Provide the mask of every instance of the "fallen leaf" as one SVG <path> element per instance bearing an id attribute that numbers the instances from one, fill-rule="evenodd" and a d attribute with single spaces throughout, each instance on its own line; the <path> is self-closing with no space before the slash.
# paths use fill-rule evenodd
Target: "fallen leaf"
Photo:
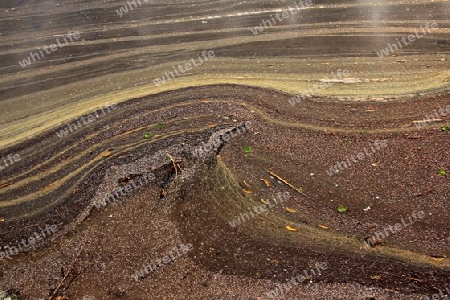
<path id="1" fill-rule="evenodd" d="M 442 169 L 441 169 L 437 171 L 437 174 L 442 176 L 446 176 L 447 174 L 446 170 Z"/>
<path id="2" fill-rule="evenodd" d="M 267 205 L 268 204 L 266 200 L 262 199 L 261 200 L 262 203 Z"/>
<path id="3" fill-rule="evenodd" d="M 270 182 L 268 180 L 261 178 L 261 181 L 268 187 L 270 187 Z"/>
<path id="4" fill-rule="evenodd" d="M 288 225 L 286 225 L 285 228 L 290 231 L 294 231 L 294 232 L 298 230 L 298 229 L 295 228 Z"/>
<path id="5" fill-rule="evenodd" d="M 319 224 L 318 227 L 324 229 L 329 229 L 329 227 L 322 225 Z"/>
<path id="6" fill-rule="evenodd" d="M 113 149 L 109 149 L 105 151 L 101 153 L 100 152 L 100 156 L 104 157 L 108 157 L 112 155 L 110 154 L 112 154 L 114 150 Z"/>
<path id="7" fill-rule="evenodd" d="M 375 275 L 371 276 L 371 279 L 378 280 L 382 279 L 381 278 L 381 276 L 379 275 Z"/>
<path id="8" fill-rule="evenodd" d="M 347 208 L 345 206 L 341 205 L 340 204 L 337 208 L 338 212 L 343 213 L 347 211 Z"/>
<path id="9" fill-rule="evenodd" d="M 246 186 L 250 188 L 250 186 L 244 179 L 243 182 Z"/>
<path id="10" fill-rule="evenodd" d="M 0 218 L 0 222 L 4 222 L 6 220 L 4 218 Z"/>
<path id="11" fill-rule="evenodd" d="M 252 192 L 252 191 L 245 189 L 243 189 L 244 193 L 251 194 Z"/>
<path id="12" fill-rule="evenodd" d="M 285 210 L 291 213 L 295 213 L 297 211 L 288 207 L 284 208 L 287 209 Z"/>

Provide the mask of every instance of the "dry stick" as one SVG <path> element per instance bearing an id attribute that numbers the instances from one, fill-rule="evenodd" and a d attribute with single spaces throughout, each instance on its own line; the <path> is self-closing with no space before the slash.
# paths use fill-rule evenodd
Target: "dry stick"
<path id="1" fill-rule="evenodd" d="M 291 184 L 285 180 L 281 178 L 281 177 L 270 171 L 266 170 L 269 174 L 273 176 L 285 184 L 289 187 L 291 188 L 303 196 L 307 197 L 303 194 L 303 192 L 301 192 Z"/>
<path id="2" fill-rule="evenodd" d="M 68 281 L 67 287 L 64 288 L 63 292 L 67 291 L 69 288 L 71 284 L 80 274 L 84 273 L 84 271 L 91 267 L 94 263 L 92 263 L 85 268 L 79 272 L 75 274 L 74 275 L 69 282 Z"/>
<path id="3" fill-rule="evenodd" d="M 55 297 L 62 285 L 64 283 L 68 276 L 72 271 L 76 262 L 80 255 L 84 247 L 84 244 L 82 244 L 77 252 L 77 253 L 72 263 L 67 272 L 59 283 L 58 285 L 52 294 L 49 298 L 49 300 L 51 300 Z"/>
<path id="4" fill-rule="evenodd" d="M 167 154 L 168 156 L 172 162 L 173 166 L 175 170 L 176 175 L 175 176 L 175 181 L 177 178 L 177 166 L 174 160 L 170 154 L 168 152 Z"/>

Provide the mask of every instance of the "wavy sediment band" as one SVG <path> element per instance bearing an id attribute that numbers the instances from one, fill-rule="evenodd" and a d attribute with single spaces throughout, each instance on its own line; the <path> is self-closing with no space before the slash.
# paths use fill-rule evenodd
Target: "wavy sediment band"
<path id="1" fill-rule="evenodd" d="M 417 128 L 413 121 L 423 119 L 422 113 L 448 104 L 449 94 L 386 103 L 376 102 L 341 102 L 305 100 L 293 108 L 288 101 L 292 95 L 268 89 L 234 85 L 218 85 L 187 88 L 135 99 L 119 104 L 116 109 L 93 122 L 61 138 L 55 133 L 65 127 L 55 128 L 28 141 L 2 151 L 1 155 L 20 152 L 21 161 L 4 169 L 0 190 L 1 244 L 5 245 L 29 236 L 47 224 L 56 224 L 69 230 L 96 211 L 93 200 L 113 192 L 132 177 L 150 173 L 155 174 L 155 184 L 163 190 L 161 198 L 171 204 L 170 220 L 176 223 L 184 238 L 194 244 L 193 256 L 200 265 L 235 275 L 249 275 L 255 262 L 265 270 L 264 276 L 282 276 L 282 269 L 296 269 L 312 260 L 326 260 L 333 271 L 325 272 L 321 279 L 329 282 L 353 281 L 409 291 L 424 291 L 446 283 L 449 273 L 448 248 L 433 241 L 445 238 L 446 220 L 444 206 L 449 191 L 448 178 L 437 174 L 449 133 L 440 130 L 444 121 Z M 363 241 L 385 226 L 394 225 L 403 217 L 417 210 L 425 211 L 425 217 L 417 222 L 413 231 L 406 229 L 371 249 Z M 263 215 L 257 215 L 236 228 L 230 226 L 229 221 L 259 204 L 262 197 L 268 199 L 275 189 L 290 192 L 292 197 L 286 202 Z M 334 164 L 372 144 L 376 140 L 386 140 L 387 146 L 332 176 L 326 172 Z M 251 122 L 252 128 L 225 141 L 213 137 L 235 128 L 245 122 Z M 305 197 L 273 178 L 266 170 L 270 170 L 290 182 L 302 186 Z M 230 264 L 228 254 L 237 249 L 252 257 L 252 261 L 238 260 Z M 211 143 L 213 150 L 197 156 L 194 151 L 212 139 L 220 140 L 221 144 Z M 195 255 L 208 247 L 217 248 L 221 243 L 223 255 Z M 284 260 L 275 267 L 265 260 L 274 252 Z M 339 214 L 334 207 L 343 203 L 350 209 L 346 214 Z M 251 145 L 251 153 L 244 153 L 242 147 Z M 203 226 L 212 218 L 217 226 Z M 273 181 L 269 188 L 260 179 Z M 284 207 L 291 207 L 296 213 L 288 213 Z M 367 206 L 373 207 L 367 213 L 362 209 Z M 297 231 L 286 230 L 286 224 Z M 421 285 L 417 287 L 414 280 L 420 280 Z M 373 280 L 381 273 L 381 279 Z"/>
<path id="2" fill-rule="evenodd" d="M 101 299 L 112 295 L 140 299 L 150 291 L 177 299 L 179 288 L 168 285 L 167 276 L 181 277 L 176 283 L 183 292 L 195 289 L 194 299 L 236 299 L 239 289 L 226 275 L 246 286 L 239 291 L 253 299 L 265 293 L 264 283 L 277 284 L 324 261 L 329 268 L 309 281 L 322 281 L 317 299 L 328 298 L 323 293 L 330 282 L 333 300 L 351 287 L 333 289 L 333 283 L 359 283 L 407 293 L 429 293 L 446 287 L 450 276 L 448 206 L 449 189 L 448 132 L 450 120 L 449 21 L 450 1 L 338 1 L 313 3 L 293 14 L 287 1 L 152 1 L 141 1 L 140 8 L 124 10 L 125 3 L 92 0 L 59 5 L 51 1 L 39 1 L 39 5 L 25 3 L 6 8 L 0 19 L 2 30 L 0 42 L 1 82 L 0 165 L 0 258 L 0 290 L 18 289 L 31 298 L 57 291 L 59 272 L 71 265 L 86 272 L 66 281 L 70 298 L 86 296 L 80 291 L 90 291 Z M 193 243 L 193 249 L 170 267 L 134 281 L 130 276 L 153 258 L 165 256 L 164 247 Z M 208 295 L 203 294 L 212 273 L 222 278 Z M 20 243 L 23 238 L 30 245 L 45 234 L 35 245 L 45 250 L 32 251 Z M 282 202 L 271 201 L 278 193 L 291 195 Z M 183 258 L 195 263 L 183 265 Z M 87 246 L 77 252 L 80 243 Z"/>

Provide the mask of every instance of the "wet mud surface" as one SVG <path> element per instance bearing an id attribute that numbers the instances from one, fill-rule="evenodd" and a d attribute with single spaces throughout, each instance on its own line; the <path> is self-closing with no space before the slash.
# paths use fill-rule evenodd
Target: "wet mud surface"
<path id="1" fill-rule="evenodd" d="M 11 180 L 0 192 L 11 199 L 2 209 L 10 218 L 2 226 L 2 243 L 12 245 L 48 224 L 57 224 L 61 230 L 50 239 L 45 240 L 45 253 L 32 254 L 34 264 L 42 266 L 43 260 L 84 245 L 80 267 L 86 267 L 74 281 L 74 287 L 101 271 L 95 268 L 112 263 L 118 273 L 96 281 L 103 289 L 120 278 L 131 285 L 123 283 L 124 296 L 138 298 L 134 284 L 144 286 L 157 280 L 151 274 L 131 284 L 133 272 L 155 255 L 152 249 L 159 245 L 163 250 L 180 243 L 191 243 L 194 249 L 182 258 L 203 272 L 281 283 L 321 262 L 329 267 L 310 281 L 328 284 L 353 283 L 405 293 L 432 293 L 447 282 L 449 273 L 446 201 L 449 193 L 448 177 L 438 175 L 437 171 L 449 164 L 447 153 L 448 133 L 440 129 L 445 121 L 431 124 L 418 130 L 412 121 L 420 118 L 418 112 L 447 104 L 448 95 L 434 96 L 424 100 L 405 100 L 394 121 L 387 112 L 401 106 L 398 101 L 386 103 L 342 103 L 304 101 L 309 113 L 307 118 L 296 114 L 288 102 L 292 95 L 251 87 L 222 85 L 169 92 L 120 104 L 108 117 L 74 133 L 60 144 L 60 148 L 44 147 L 59 138 L 53 133 L 28 142 L 41 149 L 41 154 L 25 169 L 14 165 L 9 169 Z M 154 181 L 120 198 L 117 205 L 110 204 L 99 209 L 94 204 L 131 179 L 147 172 L 155 175 Z M 3 279 L 14 287 L 11 273 L 29 266 L 28 254 L 20 254 L 12 260 L 3 260 Z M 365 149 L 367 157 L 330 176 L 326 172 L 333 164 Z M 371 246 L 363 242 L 378 232 L 402 222 L 403 228 Z M 371 117 L 352 120 L 344 116 L 351 110 L 361 114 L 369 109 Z M 233 135 L 223 144 L 210 142 L 234 128 Z M 265 107 L 264 98 L 273 105 L 287 103 L 284 112 Z M 258 213 L 253 207 L 263 205 L 262 200 L 272 202 L 266 212 Z M 104 247 L 117 252 L 117 257 L 100 254 Z M 273 174 L 302 189 L 301 193 L 279 180 Z M 230 224 L 242 214 L 247 214 L 236 227 Z M 168 238 L 152 239 L 153 234 L 160 235 L 169 230 Z M 246 121 L 252 125 L 246 130 L 235 129 Z M 104 231 L 105 223 L 123 223 Z M 340 203 L 348 209 L 344 214 L 336 210 Z M 290 193 L 282 203 L 277 193 Z M 386 147 L 374 146 L 375 141 L 386 141 Z M 147 130 L 154 134 L 148 140 L 142 137 Z M 193 155 L 200 146 L 204 150 L 200 157 Z M 85 294 L 101 296 L 105 290 Z M 420 211 L 424 211 L 422 218 L 412 218 Z M 201 287 L 191 295 L 203 295 Z M 246 145 L 252 147 L 249 154 L 243 150 Z M 335 119 L 348 121 L 337 125 Z M 158 271 L 164 275 L 169 266 Z M 26 292 L 31 287 L 27 284 L 22 287 Z M 261 290 L 254 297 L 265 295 Z M 297 231 L 286 230 L 289 225 Z M 322 121 L 314 125 L 313 119 Z"/>
<path id="2" fill-rule="evenodd" d="M 21 295 L 23 299 L 266 299 L 418 299 L 449 294 L 450 250 L 448 201 L 450 193 L 449 132 L 442 130 L 450 125 L 449 62 L 449 1 L 416 2 L 314 1 L 312 6 L 257 34 L 251 32 L 263 20 L 293 4 L 286 1 L 167 1 L 163 4 L 152 0 L 120 17 L 116 11 L 122 4 L 110 1 L 90 1 L 58 4 L 48 0 L 2 4 L 0 16 L 0 84 L 2 111 L 0 125 L 0 290 Z M 50 45 L 72 30 L 79 32 L 80 38 L 23 68 L 17 63 L 44 45 Z M 415 42 L 382 58 L 377 54 L 389 44 L 434 22 L 439 27 Z M 214 52 L 214 57 L 159 86 L 154 81 L 179 65 L 199 58 L 204 50 Z M 416 127 L 431 114 L 437 119 Z M 312 93 L 310 88 L 326 83 Z M 346 78 L 334 76 L 345 71 Z M 159 265 L 154 271 L 145 267 Z"/>

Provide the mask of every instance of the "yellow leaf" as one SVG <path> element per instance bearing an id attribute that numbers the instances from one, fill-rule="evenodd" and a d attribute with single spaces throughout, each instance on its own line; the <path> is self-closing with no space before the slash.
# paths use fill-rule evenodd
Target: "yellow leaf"
<path id="1" fill-rule="evenodd" d="M 329 227 L 322 225 L 318 224 L 320 225 L 317 226 L 323 229 L 329 229 Z"/>
<path id="2" fill-rule="evenodd" d="M 297 211 L 288 207 L 284 208 L 287 209 L 285 210 L 291 213 L 295 213 Z"/>
<path id="3" fill-rule="evenodd" d="M 248 194 L 251 194 L 252 192 L 252 191 L 245 189 L 243 189 L 244 192 Z"/>
<path id="4" fill-rule="evenodd" d="M 261 200 L 262 203 L 267 205 L 268 204 L 266 200 L 262 199 Z"/>
<path id="5" fill-rule="evenodd" d="M 290 231 L 296 231 L 299 230 L 295 228 L 288 225 L 286 225 L 285 228 Z"/>
<path id="6" fill-rule="evenodd" d="M 270 187 L 270 182 L 268 180 L 264 179 L 261 178 L 261 181 L 268 187 Z"/>
<path id="7" fill-rule="evenodd" d="M 100 156 L 104 157 L 108 157 L 112 155 L 110 154 L 112 154 L 114 150 L 113 149 L 109 149 L 105 151 L 101 153 L 100 152 Z"/>

